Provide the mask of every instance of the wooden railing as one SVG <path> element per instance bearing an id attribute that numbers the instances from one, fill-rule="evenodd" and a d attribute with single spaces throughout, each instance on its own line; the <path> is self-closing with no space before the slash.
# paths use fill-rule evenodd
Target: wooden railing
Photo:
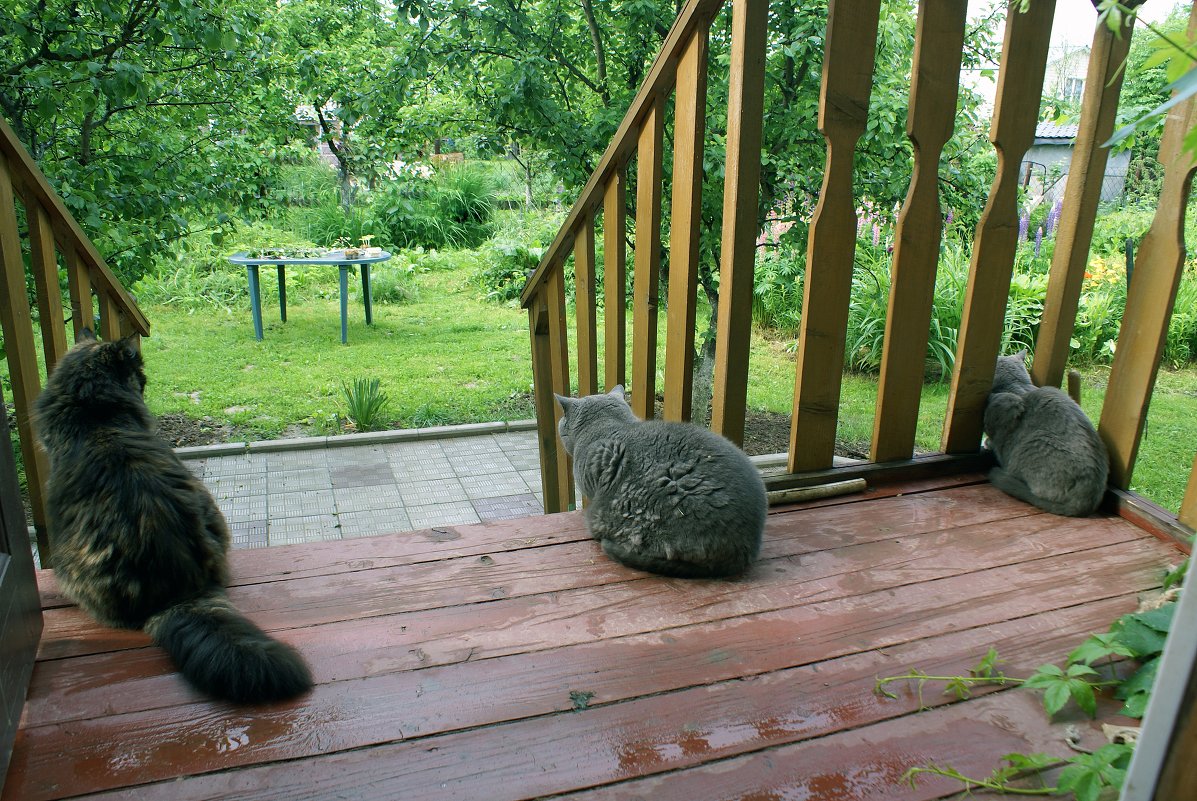
<path id="1" fill-rule="evenodd" d="M 38 546 L 43 565 L 49 564 L 51 551 L 46 532 L 44 490 L 47 468 L 45 455 L 36 442 L 30 418 L 31 406 L 40 389 L 39 357 L 34 338 L 32 316 L 26 289 L 25 253 L 35 282 L 39 326 L 45 370 L 49 373 L 68 348 L 65 317 L 59 281 L 59 256 L 68 278 L 70 313 L 75 338 L 83 328 L 96 328 L 94 317 L 98 306 L 99 321 L 97 335 L 109 340 L 131 335 L 149 336 L 149 325 L 139 308 L 116 278 L 6 122 L 0 118 L 0 254 L 3 272 L 3 293 L 0 299 L 0 318 L 13 393 L 16 418 Z M 18 220 L 18 200 L 23 208 L 27 235 L 27 250 Z"/>
<path id="2" fill-rule="evenodd" d="M 830 0 L 818 125 L 828 145 L 823 185 L 810 223 L 787 474 L 769 478 L 771 489 L 798 486 L 848 475 L 887 475 L 979 465 L 983 413 L 999 348 L 1018 235 L 1016 196 L 1019 164 L 1034 138 L 1054 9 L 1053 0 L 1036 0 L 1025 13 L 1008 12 L 990 139 L 997 152 L 997 173 L 976 233 L 940 455 L 913 457 L 942 225 L 938 177 L 941 151 L 954 130 L 967 0 L 920 0 L 907 125 L 914 155 L 912 182 L 898 216 L 885 340 L 869 463 L 839 468 L 833 463 L 857 225 L 852 173 L 855 145 L 866 130 L 880 0 Z M 598 391 L 595 215 L 604 214 L 604 388 L 625 382 L 631 392 L 633 410 L 643 419 L 654 415 L 664 111 L 669 93 L 674 94 L 672 215 L 662 416 L 672 420 L 689 420 L 695 334 L 697 242 L 701 227 L 700 178 L 706 105 L 707 31 L 722 0 L 691 0 L 680 13 L 641 90 L 521 296 L 529 313 L 546 512 L 565 510 L 575 505 L 568 459 L 555 434 L 558 409 L 552 393 L 571 394 L 564 272 L 568 255 L 575 255 L 577 394 Z M 712 429 L 737 442 L 743 441 L 755 249 L 768 3 L 764 0 L 733 0 L 727 142 Z M 1129 485 L 1183 264 L 1183 213 L 1195 164 L 1180 140 L 1196 121 L 1191 100 L 1173 109 L 1160 154 L 1166 174 L 1158 214 L 1139 252 L 1099 428 L 1112 459 L 1111 485 L 1124 491 Z M 1039 384 L 1061 384 L 1096 215 L 1107 151 L 1100 146 L 1112 133 L 1131 23 L 1117 37 L 1103 24 L 1097 25 L 1075 150 L 1066 188 L 1032 375 Z M 625 374 L 625 170 L 634 156 L 637 170 L 630 376 Z M 1197 525 L 1197 474 L 1193 475 L 1178 518 L 1190 528 Z"/>

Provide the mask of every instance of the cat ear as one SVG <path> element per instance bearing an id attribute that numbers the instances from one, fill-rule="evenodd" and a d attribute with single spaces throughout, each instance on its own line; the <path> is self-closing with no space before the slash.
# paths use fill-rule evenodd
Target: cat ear
<path id="1" fill-rule="evenodd" d="M 624 398 L 625 392 L 624 388 L 622 384 L 617 384 L 612 388 L 608 394 L 617 397 L 622 400 Z"/>
<path id="2" fill-rule="evenodd" d="M 1021 349 L 1016 355 L 1019 357 L 1020 361 L 1025 362 L 1028 357 L 1028 349 L 1026 348 Z"/>
<path id="3" fill-rule="evenodd" d="M 90 328 L 84 327 L 80 331 L 76 341 L 95 341 L 96 338 L 93 332 Z"/>
<path id="4" fill-rule="evenodd" d="M 139 341 L 138 335 L 133 334 L 119 340 L 120 352 L 123 359 L 127 361 L 135 361 L 140 358 Z"/>
<path id="5" fill-rule="evenodd" d="M 574 404 L 574 399 L 554 393 L 554 396 L 564 412 L 568 413 L 570 405 Z"/>

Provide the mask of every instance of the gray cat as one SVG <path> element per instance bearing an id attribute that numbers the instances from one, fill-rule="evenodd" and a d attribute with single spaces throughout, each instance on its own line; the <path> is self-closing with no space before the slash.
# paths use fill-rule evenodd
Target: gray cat
<path id="1" fill-rule="evenodd" d="M 617 386 L 609 393 L 574 399 L 556 396 L 564 412 L 558 428 L 563 444 L 574 460 L 574 476 L 583 494 L 591 500 L 585 511 L 588 530 L 610 557 L 630 567 L 659 574 L 682 577 L 718 577 L 735 575 L 746 571 L 759 553 L 768 505 L 763 479 L 748 457 L 730 441 L 694 424 L 638 420 L 625 401 L 622 386 Z"/>
<path id="2" fill-rule="evenodd" d="M 1108 474 L 1108 458 L 1105 446 L 1084 412 L 1067 394 L 1054 387 L 1034 387 L 1024 363 L 1025 351 L 998 359 L 993 384 L 984 416 L 984 428 L 999 465 L 990 472 L 990 482 L 1005 492 L 1051 513 L 1070 516 L 1086 516 L 1096 510 L 1105 493 Z"/>

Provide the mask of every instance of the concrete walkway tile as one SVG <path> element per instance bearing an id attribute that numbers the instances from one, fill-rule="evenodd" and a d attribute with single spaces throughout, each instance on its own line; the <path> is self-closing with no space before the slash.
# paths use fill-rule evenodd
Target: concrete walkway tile
<path id="1" fill-rule="evenodd" d="M 441 441 L 441 447 L 446 456 L 452 459 L 462 456 L 484 456 L 502 453 L 503 449 L 492 434 L 483 436 L 458 438 Z"/>
<path id="2" fill-rule="evenodd" d="M 467 500 L 453 503 L 446 503 L 408 507 L 407 512 L 413 529 L 427 528 L 446 525 L 463 525 L 481 522 L 480 518 L 471 504 Z"/>
<path id="3" fill-rule="evenodd" d="M 399 488 L 394 484 L 367 487 L 334 488 L 333 492 L 337 513 L 350 513 L 374 510 L 395 509 L 402 508 L 404 504 Z"/>
<path id="4" fill-rule="evenodd" d="M 475 500 L 472 503 L 480 519 L 484 521 L 511 519 L 542 514 L 544 509 L 541 504 L 531 492 L 526 494 Z"/>
<path id="5" fill-rule="evenodd" d="M 267 510 L 270 520 L 325 514 L 332 517 L 335 507 L 335 500 L 331 489 L 324 490 L 309 490 L 281 493 L 272 493 L 267 496 Z"/>
<path id="6" fill-rule="evenodd" d="M 288 470 L 272 471 L 268 476 L 267 488 L 271 494 L 309 490 L 332 489 L 331 478 L 327 469 L 308 469 L 304 470 Z"/>
<path id="7" fill-rule="evenodd" d="M 487 475 L 471 476 L 465 476 L 460 479 L 461 484 L 470 500 L 493 498 L 509 495 L 521 495 L 527 493 L 531 490 L 518 472 L 498 472 Z"/>
<path id="8" fill-rule="evenodd" d="M 338 519 L 332 514 L 319 514 L 276 519 L 272 517 L 268 524 L 268 541 L 270 545 L 291 544 L 306 542 L 333 541 L 341 538 Z"/>
<path id="9" fill-rule="evenodd" d="M 516 468 L 511 463 L 504 454 L 500 453 L 477 455 L 464 455 L 452 460 L 453 469 L 458 477 L 475 476 L 484 476 L 498 473 L 515 472 Z"/>
<path id="10" fill-rule="evenodd" d="M 217 501 L 248 495 L 257 495 L 264 494 L 267 490 L 267 481 L 266 474 L 260 475 L 241 475 L 206 477 L 203 482 Z"/>
<path id="11" fill-rule="evenodd" d="M 393 484 L 395 480 L 389 463 L 383 462 L 355 466 L 333 467 L 328 468 L 333 488 L 339 488 L 374 486 L 385 484 Z"/>
<path id="12" fill-rule="evenodd" d="M 230 523 L 231 547 L 235 549 L 244 548 L 254 548 L 265 547 L 268 543 L 267 529 L 268 525 L 265 519 L 249 522 Z"/>
<path id="13" fill-rule="evenodd" d="M 468 496 L 464 488 L 456 479 L 434 479 L 428 480 L 401 482 L 397 484 L 398 489 L 406 507 L 423 506 L 433 504 L 460 502 L 468 500 Z"/>
<path id="14" fill-rule="evenodd" d="M 267 521 L 267 495 L 249 495 L 230 498 L 218 501 L 218 506 L 230 527 L 235 523 L 259 521 L 263 522 Z"/>
<path id="15" fill-rule="evenodd" d="M 315 469 L 327 469 L 325 450 L 321 449 L 277 452 L 271 452 L 258 455 L 254 458 L 264 459 L 270 473 Z"/>
<path id="16" fill-rule="evenodd" d="M 377 510 L 338 513 L 341 535 L 344 539 L 372 536 L 401 531 L 411 530 L 412 526 L 405 509 L 375 509 Z"/>
<path id="17" fill-rule="evenodd" d="M 267 471 L 267 466 L 264 459 L 252 457 L 245 454 L 231 456 L 217 457 L 205 460 L 205 478 L 216 476 L 226 476 L 256 474 L 264 475 Z"/>

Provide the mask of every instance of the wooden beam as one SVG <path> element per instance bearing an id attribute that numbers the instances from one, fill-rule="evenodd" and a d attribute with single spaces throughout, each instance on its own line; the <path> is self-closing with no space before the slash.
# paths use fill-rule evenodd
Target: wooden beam
<path id="1" fill-rule="evenodd" d="M 708 29 L 701 24 L 684 47 L 678 67 L 675 107 L 674 147 L 667 335 L 663 418 L 667 420 L 690 421 L 692 414 L 692 387 L 700 230 L 702 219 L 702 193 L 708 54 Z"/>
<path id="2" fill-rule="evenodd" d="M 58 274 L 58 263 L 50 217 L 39 204 L 31 208 L 26 207 L 26 215 L 29 227 L 30 251 L 30 268 L 34 276 L 39 312 L 39 321 L 43 345 L 43 353 L 48 374 L 67 351 L 64 316 Z"/>
<path id="3" fill-rule="evenodd" d="M 635 241 L 633 285 L 633 325 L 631 406 L 634 413 L 646 420 L 654 417 L 659 272 L 661 263 L 661 218 L 662 214 L 664 103 L 659 95 L 650 106 L 642 123 L 637 154 L 637 171 Z"/>
<path id="4" fill-rule="evenodd" d="M 52 554 L 46 523 L 45 488 L 49 470 L 45 453 L 37 444 L 32 418 L 33 404 L 40 391 L 38 360 L 33 337 L 32 321 L 27 295 L 20 237 L 17 225 L 14 187 L 11 178 L 9 158 L 0 152 L 0 262 L 4 291 L 0 293 L 0 320 L 13 395 L 15 413 L 37 541 L 43 567 L 49 566 Z"/>
<path id="5" fill-rule="evenodd" d="M 897 223 L 886 328 L 870 457 L 877 462 L 911 458 L 914 450 L 939 255 L 942 226 L 938 176 L 940 156 L 954 126 L 967 7 L 967 0 L 920 0 L 907 130 L 913 146 L 914 166 L 911 184 Z"/>
<path id="6" fill-rule="evenodd" d="M 1183 138 L 1197 121 L 1193 97 L 1169 111 L 1158 156 L 1165 169 L 1160 196 L 1152 224 L 1142 241 L 1135 259 L 1132 284 L 1128 287 L 1127 298 L 1098 429 L 1110 454 L 1110 485 L 1125 489 L 1129 487 L 1143 433 L 1185 258 L 1184 233 L 1185 211 L 1197 162 L 1184 147 Z M 1195 3 L 1189 22 L 1190 37 L 1197 29 L 1197 7 Z"/>
<path id="7" fill-rule="evenodd" d="M 594 218 L 586 214 L 574 236 L 575 274 L 575 300 L 577 335 L 579 395 L 588 395 L 597 393 L 597 330 L 596 311 Z"/>
<path id="8" fill-rule="evenodd" d="M 102 339 L 109 341 L 114 341 L 121 338 L 121 324 L 120 320 L 121 314 L 119 306 L 115 299 L 107 291 L 101 291 L 98 295 L 100 319 L 100 329 L 99 334 Z"/>
<path id="9" fill-rule="evenodd" d="M 1134 16 L 1124 16 L 1121 32 L 1116 35 L 1102 20 L 1097 24 L 1092 44 L 1077 136 L 1069 169 L 1049 276 L 1048 286 L 1031 371 L 1033 382 L 1040 386 L 1060 386 L 1069 354 L 1084 276 L 1087 266 L 1094 225 L 1104 183 L 1109 148 L 1101 146 L 1113 133 L 1126 57 L 1130 47 Z"/>
<path id="10" fill-rule="evenodd" d="M 658 102 L 659 97 L 673 86 L 680 47 L 699 24 L 707 24 L 723 4 L 724 0 L 690 0 L 679 12 L 656 58 L 616 132 L 587 183 L 572 207 L 556 238 L 545 253 L 540 264 L 529 279 L 521 296 L 521 304 L 527 308 L 535 288 L 540 284 L 554 259 L 561 258 L 578 220 L 582 213 L 597 208 L 599 187 L 605 185 L 610 177 L 637 150 L 637 135 L 641 128 L 640 121 L 650 105 Z"/>
<path id="11" fill-rule="evenodd" d="M 72 311 L 72 325 L 76 343 L 83 329 L 94 330 L 94 305 L 89 272 L 76 250 L 72 248 L 63 252 L 68 279 L 68 286 Z"/>
<path id="12" fill-rule="evenodd" d="M 789 472 L 799 472 L 830 467 L 833 461 L 857 229 L 853 184 L 853 162 L 855 147 L 866 126 L 872 80 L 880 6 L 880 0 L 830 0 L 819 112 L 819 129 L 827 143 L 824 179 L 809 231 L 789 453 Z"/>
<path id="13" fill-rule="evenodd" d="M 604 189 L 603 235 L 604 247 L 604 361 L 605 388 L 608 392 L 617 385 L 626 385 L 626 171 L 621 166 L 612 173 Z"/>
<path id="14" fill-rule="evenodd" d="M 565 397 L 571 394 L 568 358 L 567 323 L 563 271 L 559 269 L 551 274 L 545 284 L 549 355 L 552 391 Z M 571 460 L 558 436 L 556 443 L 557 482 L 562 511 L 574 509 L 574 485 Z M 555 431 L 563 413 L 559 404 L 553 403 L 554 422 L 553 426 Z"/>
<path id="15" fill-rule="evenodd" d="M 5 120 L 0 117 L 0 152 L 9 160 L 12 179 L 28 205 L 32 205 L 35 201 L 47 210 L 54 222 L 53 227 L 60 249 L 64 253 L 71 249 L 77 249 L 93 272 L 93 280 L 102 290 L 112 293 L 131 317 L 133 326 L 143 335 L 149 336 L 149 324 L 132 298 L 111 271 L 94 245 L 85 234 Z"/>
<path id="16" fill-rule="evenodd" d="M 768 12 L 768 0 L 735 0 L 733 5 L 721 251 L 717 337 L 714 369 L 711 429 L 738 444 L 743 443 L 751 328 L 751 311 L 757 235 L 764 83 Z"/>
<path id="17" fill-rule="evenodd" d="M 1189 477 L 1178 515 L 1179 522 L 1197 531 L 1197 458 L 1195 458 Z"/>
<path id="18" fill-rule="evenodd" d="M 1018 234 L 1017 197 L 1021 159 L 1033 141 L 1048 53 L 1055 0 L 1035 0 L 1024 13 L 1017 10 L 1017 0 L 1009 5 L 990 139 L 997 151 L 997 172 L 976 234 L 943 436 L 943 450 L 952 454 L 978 450 L 981 441 L 982 419 L 1001 342 Z"/>

